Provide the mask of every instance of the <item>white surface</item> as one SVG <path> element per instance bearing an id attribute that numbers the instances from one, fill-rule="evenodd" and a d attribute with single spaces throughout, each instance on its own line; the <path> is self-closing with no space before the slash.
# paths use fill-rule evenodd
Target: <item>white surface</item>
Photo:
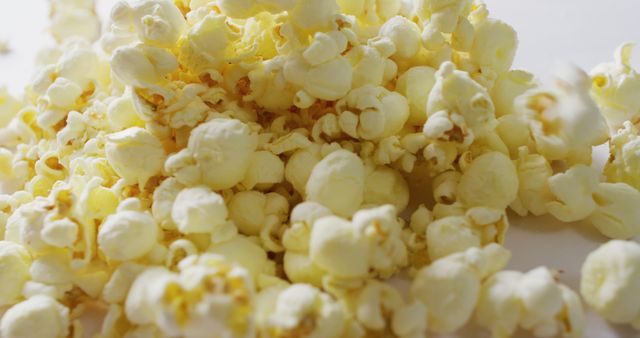
<path id="1" fill-rule="evenodd" d="M 519 34 L 520 45 L 516 58 L 515 67 L 529 70 L 546 80 L 557 63 L 571 61 L 588 70 L 598 63 L 611 60 L 613 50 L 621 43 L 627 41 L 640 42 L 640 30 L 637 23 L 637 18 L 640 11 L 640 0 L 529 0 L 485 0 L 492 15 L 512 25 Z M 579 282 L 579 270 L 586 254 L 607 240 L 586 224 L 562 224 L 548 217 L 520 219 L 513 217 L 506 244 L 514 253 L 509 269 L 527 270 L 542 264 L 564 271 L 560 279 L 576 290 Z M 8 39 L 12 50 L 10 54 L 0 56 L 0 86 L 7 85 L 13 93 L 19 93 L 32 75 L 32 63 L 38 47 L 50 41 L 46 33 L 47 4 L 45 0 L 24 0 L 18 1 L 0 0 L 0 39 Z M 623 338 L 640 337 L 639 333 L 632 331 L 627 327 L 611 326 L 590 312 L 585 337 L 590 338 Z M 101 14 L 105 14 L 114 0 L 97 0 Z M 454 337 L 480 337 L 479 333 L 471 329 Z M 600 163 L 607 156 L 602 150 L 597 156 Z M 639 64 L 639 57 L 634 60 L 635 65 Z"/>

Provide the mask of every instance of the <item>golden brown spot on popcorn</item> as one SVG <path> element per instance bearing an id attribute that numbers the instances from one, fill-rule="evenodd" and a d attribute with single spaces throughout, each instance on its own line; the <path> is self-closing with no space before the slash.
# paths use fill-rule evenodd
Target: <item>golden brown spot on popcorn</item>
<path id="1" fill-rule="evenodd" d="M 65 167 L 61 164 L 60 163 L 58 157 L 50 157 L 45 160 L 45 164 L 51 169 L 61 171 L 59 170 L 64 170 Z"/>
<path id="2" fill-rule="evenodd" d="M 248 76 L 243 76 L 245 77 L 240 78 L 236 84 L 236 90 L 241 94 L 239 95 L 245 96 L 251 93 L 251 89 L 250 86 L 251 82 Z"/>

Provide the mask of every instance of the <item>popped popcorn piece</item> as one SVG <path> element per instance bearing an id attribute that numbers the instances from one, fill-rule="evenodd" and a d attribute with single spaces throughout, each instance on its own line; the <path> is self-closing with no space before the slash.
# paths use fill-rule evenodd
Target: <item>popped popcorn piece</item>
<path id="1" fill-rule="evenodd" d="M 459 200 L 467 206 L 484 206 L 499 209 L 503 209 L 516 199 L 518 191 L 518 174 L 516 168 L 508 157 L 501 153 L 497 152 L 488 152 L 477 157 L 464 169 L 457 188 L 457 195 Z"/>
<path id="2" fill-rule="evenodd" d="M 176 197 L 172 207 L 171 216 L 179 231 L 186 234 L 191 233 L 210 233 L 214 236 L 218 236 L 226 232 L 231 231 L 235 234 L 235 228 L 227 222 L 228 213 L 223 197 L 206 187 L 194 187 L 182 190 Z"/>
<path id="3" fill-rule="evenodd" d="M 105 148 L 106 157 L 116 173 L 122 177 L 130 184 L 138 184 L 140 188 L 144 187 L 149 179 L 154 176 L 161 173 L 163 165 L 165 161 L 166 155 L 161 143 L 156 137 L 143 128 L 133 127 L 117 133 L 111 134 L 107 136 Z"/>
<path id="4" fill-rule="evenodd" d="M 537 151 L 550 161 L 557 160 L 566 160 L 571 164 L 591 164 L 591 147 L 602 143 L 608 138 L 607 125 L 598 108 L 589 93 L 589 78 L 583 71 L 574 66 L 564 67 L 552 86 L 531 89 L 516 99 L 516 110 L 528 118 L 530 131 L 535 141 Z"/>
<path id="5" fill-rule="evenodd" d="M 356 155 L 346 150 L 337 150 L 328 155 L 316 164 L 310 174 L 305 189 L 307 201 L 317 202 L 329 208 L 338 216 L 349 217 L 358 210 L 363 200 L 363 196 L 365 184 L 364 173 L 364 167 L 361 159 Z"/>
<path id="6" fill-rule="evenodd" d="M 592 82 L 591 89 L 591 93 L 594 99 L 600 108 L 612 134 L 622 127 L 627 120 L 637 124 L 640 114 L 640 101 L 636 94 L 640 88 L 640 75 L 631 66 L 630 62 L 633 46 L 631 43 L 624 43 L 618 47 L 614 53 L 614 61 L 598 65 L 591 70 L 590 75 Z"/>
<path id="7" fill-rule="evenodd" d="M 640 134 L 638 130 L 630 121 L 626 121 L 621 129 L 618 130 L 617 133 L 613 134 L 609 141 L 609 146 L 610 156 L 604 168 L 604 173 L 609 182 L 621 182 L 626 183 L 637 189 L 640 189 L 640 179 L 637 174 L 640 170 Z"/>
<path id="8" fill-rule="evenodd" d="M 0 290 L 0 304 L 5 305 L 15 303 L 20 297 L 22 289 L 26 281 L 30 278 L 29 271 L 29 266 L 31 262 L 31 258 L 29 252 L 24 248 L 21 245 L 7 241 L 0 241 L 0 282 L 3 286 Z"/>
<path id="9" fill-rule="evenodd" d="M 411 286 L 410 295 L 423 303 L 428 308 L 426 321 L 430 330 L 440 333 L 452 332 L 463 326 L 470 318 L 478 301 L 482 281 L 501 269 L 505 266 L 510 256 L 507 250 L 496 244 L 491 244 L 483 248 L 470 248 L 463 252 L 453 254 L 437 260 L 430 265 L 423 268 L 418 272 Z"/>
<path id="10" fill-rule="evenodd" d="M 347 325 L 346 316 L 341 305 L 327 294 L 312 286 L 305 284 L 294 284 L 280 291 L 275 295 L 269 295 L 275 298 L 269 308 L 262 310 L 266 320 L 263 326 L 258 328 L 268 336 L 276 338 L 297 335 L 312 337 L 332 338 L 342 337 Z"/>
<path id="11" fill-rule="evenodd" d="M 215 190 L 227 189 L 242 181 L 250 165 L 250 161 L 257 147 L 257 136 L 251 132 L 250 128 L 239 120 L 220 118 L 202 124 L 195 128 L 191 133 L 187 147 L 176 154 L 170 155 L 165 164 L 165 170 L 173 175 L 182 183 L 188 185 L 201 182 Z"/>
<path id="12" fill-rule="evenodd" d="M 606 319 L 614 323 L 629 323 L 640 330 L 639 320 L 640 316 L 640 302 L 638 298 L 640 294 L 640 246 L 637 242 L 617 240 L 612 240 L 602 245 L 588 255 L 582 266 L 580 292 L 586 303 Z"/>
<path id="13" fill-rule="evenodd" d="M 640 191 L 624 183 L 599 183 L 599 175 L 595 169 L 582 165 L 577 165 L 562 173 L 557 174 L 549 178 L 549 187 L 555 199 L 547 203 L 547 209 L 553 216 L 563 221 L 568 222 L 587 219 L 604 235 L 611 238 L 624 239 L 630 238 L 640 233 L 640 228 L 636 221 L 639 216 L 639 211 L 634 207 L 640 199 Z"/>
<path id="14" fill-rule="evenodd" d="M 526 273 L 515 271 L 501 271 L 495 274 L 483 283 L 475 315 L 475 319 L 478 324 L 490 330 L 493 336 L 502 337 L 512 336 L 519 327 L 532 332 L 535 337 L 549 337 L 553 336 L 572 337 L 581 337 L 584 329 L 584 312 L 578 295 L 572 290 L 556 281 L 554 273 L 545 267 L 538 267 Z"/>
<path id="15" fill-rule="evenodd" d="M 125 308 L 127 317 L 135 323 L 142 324 L 155 323 L 165 335 L 177 335 L 187 337 L 211 336 L 216 337 L 252 337 L 254 329 L 251 310 L 254 294 L 253 285 L 246 270 L 228 263 L 219 255 L 206 254 L 198 256 L 191 256 L 179 263 L 180 273 L 173 273 L 163 268 L 151 268 L 139 275 L 131 287 Z"/>
<path id="16" fill-rule="evenodd" d="M 69 314 L 69 309 L 59 303 L 54 299 L 48 296 L 40 295 L 36 295 L 9 308 L 0 321 L 0 331 L 3 337 L 11 338 L 34 337 L 34 336 L 46 338 L 62 338 L 68 336 L 70 323 Z"/>
<path id="17" fill-rule="evenodd" d="M 159 230 L 158 225 L 149 213 L 140 210 L 140 202 L 136 199 L 131 199 L 121 202 L 116 213 L 108 217 L 99 229 L 97 241 L 100 249 L 109 259 L 120 261 L 125 261 L 139 258 L 150 252 L 156 243 Z"/>
<path id="18" fill-rule="evenodd" d="M 483 21 L 474 27 L 475 29 L 472 47 L 469 52 L 470 60 L 480 67 L 488 67 L 499 74 L 508 71 L 513 61 L 518 44 L 517 35 L 513 28 L 503 22 L 493 19 L 489 19 Z"/>

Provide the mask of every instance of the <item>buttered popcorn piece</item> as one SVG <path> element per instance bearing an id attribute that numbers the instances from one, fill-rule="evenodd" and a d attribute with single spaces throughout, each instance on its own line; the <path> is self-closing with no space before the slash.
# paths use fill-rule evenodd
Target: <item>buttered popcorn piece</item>
<path id="1" fill-rule="evenodd" d="M 11 307 L 2 317 L 0 324 L 0 331 L 3 337 L 12 338 L 40 337 L 47 338 L 63 338 L 68 336 L 70 327 L 69 309 L 61 304 L 51 297 L 42 295 L 36 295 Z"/>
<path id="2" fill-rule="evenodd" d="M 580 293 L 587 304 L 608 320 L 614 323 L 633 323 L 634 327 L 640 330 L 640 282 L 640 245 L 632 241 L 612 240 L 602 245 L 597 249 L 589 254 L 582 266 L 580 288 Z"/>
<path id="3" fill-rule="evenodd" d="M 117 173 L 131 184 L 138 184 L 140 188 L 143 188 L 149 179 L 161 172 L 166 156 L 160 140 L 143 128 L 137 127 L 133 127 L 107 136 L 107 142 L 105 146 L 105 152 L 110 164 Z"/>

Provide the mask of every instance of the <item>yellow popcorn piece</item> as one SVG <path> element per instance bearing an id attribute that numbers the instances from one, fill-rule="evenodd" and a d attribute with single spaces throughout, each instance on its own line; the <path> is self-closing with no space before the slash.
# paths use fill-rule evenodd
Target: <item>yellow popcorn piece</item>
<path id="1" fill-rule="evenodd" d="M 637 282 L 640 277 L 640 247 L 636 242 L 617 240 L 612 240 L 602 245 L 588 255 L 582 266 L 580 286 L 580 293 L 587 304 L 608 320 L 614 323 L 633 323 L 636 328 L 640 314 L 639 303 L 636 299 L 640 293 L 636 290 L 640 287 L 640 283 Z"/>
<path id="2" fill-rule="evenodd" d="M 625 121 L 630 121 L 637 124 L 640 113 L 640 101 L 636 94 L 640 88 L 640 75 L 632 68 L 630 63 L 632 51 L 634 45 L 631 43 L 625 43 L 618 47 L 614 54 L 614 61 L 597 65 L 589 74 L 592 80 L 591 91 L 594 98 L 607 122 L 611 133 L 615 133 L 618 129 L 623 128 Z"/>
<path id="3" fill-rule="evenodd" d="M 0 295 L 0 303 L 9 309 L 0 318 L 1 337 L 57 337 L 93 335 L 97 337 L 352 338 L 376 337 L 425 338 L 429 332 L 449 334 L 473 320 L 496 337 L 509 337 L 521 328 L 537 336 L 580 337 L 584 330 L 584 313 L 579 296 L 558 281 L 558 273 L 542 266 L 528 272 L 502 271 L 510 255 L 503 245 L 509 225 L 507 207 L 521 215 L 551 215 L 565 222 L 585 220 L 607 237 L 626 239 L 640 234 L 637 132 L 637 75 L 630 65 L 631 44 L 618 48 L 614 61 L 597 66 L 589 75 L 575 68 L 563 68 L 556 81 L 546 86 L 525 70 L 511 70 L 518 43 L 517 33 L 507 24 L 490 16 L 486 4 L 471 0 L 255 0 L 141 0 L 116 2 L 101 34 L 94 0 L 55 0 L 51 2 L 50 31 L 58 43 L 37 55 L 38 73 L 19 100 L 0 88 Z M 634 291 L 634 242 L 613 242 L 590 255 L 583 269 L 582 293 L 588 304 L 610 321 L 640 326 Z M 611 155 L 602 176 L 590 165 L 592 148 L 609 138 Z M 105 311 L 100 329 L 83 326 L 84 316 L 94 316 L 94 306 Z"/>
<path id="4" fill-rule="evenodd" d="M 494 243 L 484 248 L 470 248 L 463 252 L 450 255 L 436 261 L 432 264 L 421 269 L 417 274 L 411 286 L 411 295 L 425 304 L 427 310 L 427 319 L 429 329 L 441 333 L 452 332 L 463 326 L 470 318 L 477 303 L 481 287 L 481 281 L 503 268 L 509 259 L 510 253 Z"/>
<path id="5" fill-rule="evenodd" d="M 613 134 L 609 142 L 610 155 L 609 159 L 605 165 L 604 173 L 608 181 L 613 182 L 621 182 L 626 183 L 637 189 L 640 189 L 640 181 L 637 174 L 640 170 L 640 157 L 638 151 L 638 147 L 640 147 L 640 135 L 637 127 L 633 125 L 630 121 L 626 121 L 623 127 Z"/>
<path id="6" fill-rule="evenodd" d="M 338 150 L 328 155 L 316 164 L 311 173 L 305 187 L 307 201 L 317 202 L 331 209 L 336 215 L 343 216 L 350 216 L 357 211 L 363 201 L 364 185 L 364 167 L 362 161 L 357 155 L 345 150 Z"/>
<path id="7" fill-rule="evenodd" d="M 0 291 L 0 303 L 4 305 L 14 303 L 19 299 L 24 283 L 30 278 L 29 273 L 29 266 L 32 260 L 27 250 L 18 244 L 7 241 L 0 241 L 0 277 L 3 287 Z"/>
<path id="8" fill-rule="evenodd" d="M 514 271 L 500 271 L 483 283 L 475 316 L 476 322 L 480 325 L 491 330 L 493 337 L 508 337 L 513 335 L 519 327 L 531 332 L 536 337 L 556 336 L 560 335 L 564 337 L 581 337 L 584 327 L 584 312 L 580 299 L 576 293 L 564 285 L 557 282 L 553 272 L 545 267 L 538 267 L 526 273 Z"/>
<path id="9" fill-rule="evenodd" d="M 3 337 L 12 338 L 31 337 L 36 336 L 46 338 L 59 338 L 66 337 L 69 333 L 70 328 L 69 309 L 59 303 L 53 298 L 46 296 L 35 296 L 13 306 L 4 314 L 0 323 L 0 331 Z M 34 326 L 35 323 L 39 324 Z"/>
<path id="10" fill-rule="evenodd" d="M 228 212 L 223 199 L 220 195 L 212 191 L 206 187 L 194 187 L 184 189 L 178 193 L 172 207 L 171 216 L 179 231 L 186 234 L 191 233 L 210 233 L 215 237 L 221 232 L 225 232 L 225 228 L 229 227 L 227 220 Z"/>
<path id="11" fill-rule="evenodd" d="M 216 190 L 229 188 L 242 181 L 249 167 L 251 158 L 257 148 L 257 136 L 251 132 L 250 128 L 238 119 L 214 119 L 195 128 L 190 135 L 187 148 L 169 157 L 165 164 L 165 171 L 174 174 L 179 181 L 189 184 L 200 182 Z"/>
<path id="12" fill-rule="evenodd" d="M 159 140 L 153 135 L 146 130 L 138 127 L 133 127 L 117 133 L 108 135 L 105 147 L 106 156 L 110 164 L 118 175 L 122 177 L 130 184 L 138 184 L 142 189 L 150 178 L 160 173 L 166 157 L 165 152 Z"/>
<path id="13" fill-rule="evenodd" d="M 118 261 L 124 261 L 137 259 L 145 255 L 151 251 L 157 240 L 159 230 L 157 224 L 150 214 L 140 211 L 140 201 L 134 198 L 121 202 L 116 213 L 108 217 L 99 229 L 97 241 L 100 249 L 108 258 Z"/>

